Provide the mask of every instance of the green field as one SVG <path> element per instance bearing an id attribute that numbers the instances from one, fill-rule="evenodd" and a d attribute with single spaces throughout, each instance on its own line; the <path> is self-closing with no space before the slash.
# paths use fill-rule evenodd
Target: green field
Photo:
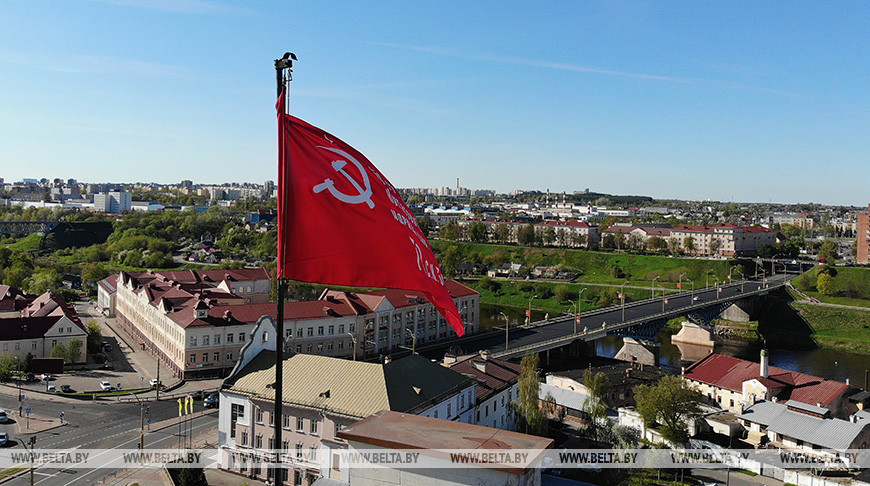
<path id="1" fill-rule="evenodd" d="M 460 261 L 479 261 L 492 268 L 507 262 L 520 263 L 529 268 L 540 266 L 551 266 L 580 275 L 576 281 L 583 282 L 614 284 L 618 285 L 628 281 L 627 285 L 648 286 L 654 281 L 667 288 L 675 289 L 681 274 L 685 274 L 682 280 L 686 290 L 692 287 L 686 280 L 692 280 L 696 289 L 704 287 L 708 280 L 707 276 L 709 271 L 709 284 L 713 286 L 715 279 L 726 282 L 730 268 L 737 263 L 733 260 L 712 260 L 579 250 L 555 248 L 521 247 L 517 246 L 477 244 L 436 240 L 431 243 L 438 253 L 443 253 L 451 246 L 457 247 Z M 747 262 L 746 274 L 753 272 Z M 733 271 L 736 279 L 739 272 Z"/>
<path id="2" fill-rule="evenodd" d="M 817 299 L 822 302 L 835 304 L 865 307 L 870 307 L 870 268 L 846 267 L 835 267 L 817 266 L 799 277 L 793 280 L 793 285 L 809 296 Z M 825 270 L 833 276 L 833 295 L 824 295 L 817 291 L 816 284 L 818 274 Z"/>
<path id="3" fill-rule="evenodd" d="M 792 303 L 792 307 L 797 310 L 801 317 L 809 324 L 813 331 L 812 337 L 819 346 L 832 348 L 843 349 L 855 352 L 870 354 L 870 311 L 851 309 L 836 308 L 816 305 Z"/>

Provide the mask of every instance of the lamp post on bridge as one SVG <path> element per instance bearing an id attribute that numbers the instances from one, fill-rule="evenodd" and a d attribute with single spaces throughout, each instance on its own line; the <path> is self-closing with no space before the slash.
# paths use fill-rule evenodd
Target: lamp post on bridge
<path id="1" fill-rule="evenodd" d="M 694 284 L 692 280 L 688 279 L 686 280 L 692 285 L 691 294 L 691 299 L 690 306 L 692 301 L 693 303 L 694 301 Z"/>
<path id="2" fill-rule="evenodd" d="M 527 313 L 526 315 L 527 319 L 526 325 L 530 327 L 531 321 L 531 303 L 534 298 L 538 298 L 538 295 L 533 295 L 535 296 L 530 297 L 529 302 Z"/>
<path id="3" fill-rule="evenodd" d="M 574 325 L 574 334 L 577 334 L 577 328 L 580 323 L 582 308 L 582 293 L 589 288 L 583 288 L 578 292 L 577 314 L 575 318 Z"/>
<path id="4" fill-rule="evenodd" d="M 506 331 L 505 340 L 505 351 L 508 351 L 509 345 L 509 321 L 508 317 L 504 312 L 500 312 L 500 313 L 505 319 L 505 333 Z"/>
<path id="5" fill-rule="evenodd" d="M 619 296 L 622 302 L 622 322 L 625 322 L 625 298 L 624 287 L 628 282 L 629 281 L 625 281 L 621 286 Z"/>
<path id="6" fill-rule="evenodd" d="M 662 276 L 658 275 L 660 276 L 656 276 L 651 283 L 651 298 L 654 298 L 655 286 L 655 282 Z"/>
<path id="7" fill-rule="evenodd" d="M 657 285 L 662 291 L 662 313 L 666 312 L 665 311 L 666 298 L 665 295 L 665 288 L 661 285 Z"/>

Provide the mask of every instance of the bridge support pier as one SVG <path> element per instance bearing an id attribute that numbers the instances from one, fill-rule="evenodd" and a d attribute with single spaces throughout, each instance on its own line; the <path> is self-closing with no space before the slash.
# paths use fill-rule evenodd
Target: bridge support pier
<path id="1" fill-rule="evenodd" d="M 636 339 L 628 337 L 623 338 L 624 346 L 615 354 L 614 359 L 630 362 L 634 361 L 641 364 L 659 366 L 659 346 L 654 343 L 647 345 Z"/>
<path id="2" fill-rule="evenodd" d="M 761 300 L 755 297 L 747 297 L 737 301 L 722 312 L 720 316 L 723 319 L 738 322 L 750 322 L 756 313 L 757 308 Z"/>

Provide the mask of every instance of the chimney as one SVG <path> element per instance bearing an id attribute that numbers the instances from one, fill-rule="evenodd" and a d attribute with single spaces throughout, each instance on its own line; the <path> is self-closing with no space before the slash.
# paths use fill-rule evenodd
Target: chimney
<path id="1" fill-rule="evenodd" d="M 391 361 L 391 357 L 388 355 L 384 357 L 384 364 L 389 364 Z"/>
<path id="2" fill-rule="evenodd" d="M 488 360 L 490 354 L 488 350 L 482 350 L 480 353 L 481 358 L 484 360 Z"/>
<path id="3" fill-rule="evenodd" d="M 760 355 L 761 353 L 760 360 L 761 358 L 760 365 L 760 376 L 764 378 L 768 378 L 768 354 L 766 349 L 762 349 Z"/>
<path id="4" fill-rule="evenodd" d="M 850 386 L 851 385 L 850 380 L 850 378 L 846 378 L 846 381 L 845 382 L 847 386 Z"/>
<path id="5" fill-rule="evenodd" d="M 442 364 L 446 365 L 450 365 L 456 362 L 457 360 L 455 355 L 448 353 L 443 357 Z"/>

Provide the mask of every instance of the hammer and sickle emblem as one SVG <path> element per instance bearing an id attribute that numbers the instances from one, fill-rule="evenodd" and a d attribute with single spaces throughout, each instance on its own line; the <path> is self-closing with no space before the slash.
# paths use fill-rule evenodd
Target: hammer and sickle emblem
<path id="1" fill-rule="evenodd" d="M 342 192 L 335 188 L 333 180 L 328 178 L 313 187 L 313 192 L 319 193 L 326 189 L 337 199 L 343 202 L 354 204 L 366 203 L 371 210 L 376 205 L 371 201 L 372 191 L 367 172 L 361 164 L 353 157 L 344 151 L 334 148 L 319 146 L 317 147 L 329 151 L 339 155 L 351 161 L 357 168 L 362 176 L 363 181 L 362 186 L 343 169 L 347 163 L 345 160 L 336 160 L 332 161 L 332 166 L 334 170 L 344 176 L 357 191 L 358 195 L 350 195 Z"/>

